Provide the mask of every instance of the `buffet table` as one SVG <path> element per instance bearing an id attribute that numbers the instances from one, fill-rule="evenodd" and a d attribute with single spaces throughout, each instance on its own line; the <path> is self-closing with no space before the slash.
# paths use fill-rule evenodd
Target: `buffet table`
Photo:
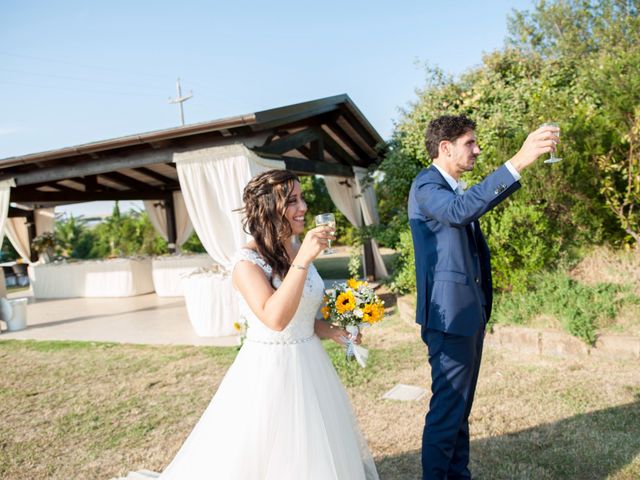
<path id="1" fill-rule="evenodd" d="M 195 255 L 176 255 L 155 257 L 152 261 L 152 275 L 154 287 L 157 295 L 161 297 L 182 296 L 184 295 L 182 279 L 196 269 L 210 267 L 214 262 L 208 254 L 197 254 Z"/>
<path id="2" fill-rule="evenodd" d="M 217 337 L 238 334 L 233 325 L 237 321 L 239 314 L 237 300 L 231 284 L 230 276 L 222 273 L 200 270 L 182 279 L 185 302 L 189 319 L 196 334 L 205 337 Z"/>
<path id="3" fill-rule="evenodd" d="M 30 275 L 35 298 L 102 297 L 126 297 L 149 293 L 154 291 L 151 269 L 151 258 L 118 258 L 104 260 L 69 262 L 57 262 L 45 264 L 30 264 Z"/>

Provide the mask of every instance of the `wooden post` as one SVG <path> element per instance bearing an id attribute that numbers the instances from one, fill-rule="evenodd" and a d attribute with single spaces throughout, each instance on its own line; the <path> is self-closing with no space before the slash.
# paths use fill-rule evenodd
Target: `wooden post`
<path id="1" fill-rule="evenodd" d="M 374 262 L 371 240 L 367 240 L 363 242 L 363 270 L 364 278 L 368 281 L 372 281 L 376 279 L 375 263 Z M 365 225 L 364 216 L 361 205 L 360 206 L 360 213 L 363 227 Z"/>
<path id="2" fill-rule="evenodd" d="M 173 193 L 170 191 L 164 200 L 167 228 L 168 241 L 168 245 L 169 253 L 176 253 L 176 242 L 177 238 L 174 206 L 173 197 Z"/>
<path id="3" fill-rule="evenodd" d="M 363 270 L 364 276 L 367 281 L 371 281 L 376 280 L 377 276 L 376 275 L 375 266 L 372 247 L 371 240 L 366 240 L 363 244 L 364 255 L 363 266 Z"/>
<path id="4" fill-rule="evenodd" d="M 26 222 L 28 235 L 28 239 L 30 251 L 30 261 L 34 262 L 38 261 L 38 253 L 31 248 L 31 244 L 33 240 L 37 235 L 35 223 L 35 215 L 34 210 L 32 210 L 26 213 Z"/>

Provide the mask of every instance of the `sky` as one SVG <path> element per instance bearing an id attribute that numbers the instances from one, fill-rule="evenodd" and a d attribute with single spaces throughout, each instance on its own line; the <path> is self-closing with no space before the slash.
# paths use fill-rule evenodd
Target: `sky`
<path id="1" fill-rule="evenodd" d="M 454 76 L 482 63 L 482 55 L 503 47 L 507 33 L 507 17 L 515 10 L 532 9 L 533 0 L 456 1 L 416 0 L 383 1 L 375 0 L 307 2 L 303 0 L 237 1 L 85 1 L 0 0 L 0 159 L 178 126 L 180 122 L 179 108 L 167 100 L 176 97 L 176 79 L 180 77 L 183 95 L 192 92 L 194 97 L 184 103 L 185 123 L 197 123 L 347 93 L 382 137 L 388 140 L 403 109 L 416 99 L 415 91 L 425 84 L 425 65 L 435 66 Z M 85 216 L 111 213 L 113 202 L 94 202 L 55 210 Z M 140 207 L 141 203 L 121 202 L 121 209 Z"/>

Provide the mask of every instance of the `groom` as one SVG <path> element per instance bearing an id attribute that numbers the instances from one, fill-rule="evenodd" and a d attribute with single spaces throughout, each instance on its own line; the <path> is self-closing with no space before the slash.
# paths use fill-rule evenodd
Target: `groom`
<path id="1" fill-rule="evenodd" d="M 432 395 L 423 434 L 422 453 L 423 479 L 470 479 L 469 462 L 469 418 L 479 371 L 486 324 L 491 313 L 492 295 L 490 253 L 477 219 L 520 188 L 520 172 L 544 153 L 554 150 L 558 140 L 556 127 L 542 127 L 529 135 L 518 153 L 503 165 L 465 192 L 461 189 L 460 175 L 473 169 L 480 152 L 474 133 L 476 123 L 464 116 L 442 116 L 430 122 L 426 134 L 426 147 L 433 164 L 418 174 L 413 183 L 409 194 L 408 211 L 415 252 L 417 299 L 416 321 L 421 325 L 421 337 L 427 345 L 432 379 Z"/>

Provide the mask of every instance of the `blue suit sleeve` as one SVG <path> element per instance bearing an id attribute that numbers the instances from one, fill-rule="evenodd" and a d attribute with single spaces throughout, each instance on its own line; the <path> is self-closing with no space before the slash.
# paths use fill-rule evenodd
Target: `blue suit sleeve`
<path id="1" fill-rule="evenodd" d="M 520 188 L 520 184 L 509 171 L 507 167 L 503 165 L 489 175 L 481 182 L 467 190 L 464 195 L 458 195 L 449 188 L 446 182 L 442 182 L 429 175 L 424 175 L 418 178 L 415 185 L 415 200 L 420 211 L 425 217 L 432 218 L 443 224 L 458 227 L 470 224 L 505 199 L 512 193 Z"/>

